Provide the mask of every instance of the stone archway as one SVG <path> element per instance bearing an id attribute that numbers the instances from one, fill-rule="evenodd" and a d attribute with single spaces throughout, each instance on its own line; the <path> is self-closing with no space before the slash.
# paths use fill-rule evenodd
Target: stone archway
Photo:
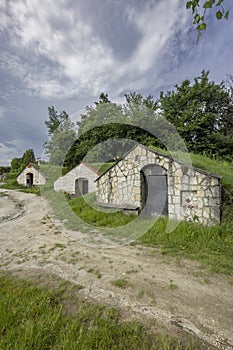
<path id="1" fill-rule="evenodd" d="M 33 174 L 31 173 L 27 173 L 26 176 L 26 186 L 31 187 L 33 186 Z"/>
<path id="2" fill-rule="evenodd" d="M 75 194 L 78 195 L 84 195 L 88 193 L 89 191 L 89 186 L 88 179 L 86 178 L 79 178 L 75 180 Z"/>
<path id="3" fill-rule="evenodd" d="M 149 216 L 153 216 L 168 215 L 168 194 L 167 175 L 166 170 L 160 166 L 155 164 L 150 164 L 145 166 L 141 170 L 141 185 L 142 205 L 145 215 Z"/>

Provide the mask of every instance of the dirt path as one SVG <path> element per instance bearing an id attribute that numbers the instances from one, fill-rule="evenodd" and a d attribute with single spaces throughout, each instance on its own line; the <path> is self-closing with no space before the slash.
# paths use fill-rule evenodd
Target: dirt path
<path id="1" fill-rule="evenodd" d="M 219 275 L 211 276 L 196 263 L 185 260 L 177 262 L 172 258 L 162 256 L 158 250 L 141 246 L 127 246 L 110 249 L 106 249 L 82 245 L 73 239 L 74 235 L 66 230 L 60 230 L 50 221 L 47 210 L 39 196 L 14 191 L 0 190 L 0 266 L 3 271 L 19 271 L 23 274 L 35 274 L 45 272 L 52 275 L 56 274 L 62 278 L 85 287 L 80 291 L 86 298 L 90 298 L 108 305 L 120 307 L 125 310 L 126 318 L 153 319 L 162 324 L 174 334 L 181 329 L 193 334 L 215 346 L 220 349 L 233 349 L 233 290 L 232 279 Z M 126 279 L 129 283 L 124 290 L 111 283 L 119 279 Z"/>

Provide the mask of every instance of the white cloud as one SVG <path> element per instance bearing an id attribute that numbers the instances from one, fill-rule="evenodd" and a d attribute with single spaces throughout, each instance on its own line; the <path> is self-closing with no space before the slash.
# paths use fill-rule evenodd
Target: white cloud
<path id="1" fill-rule="evenodd" d="M 3 165 L 10 165 L 12 158 L 17 157 L 21 157 L 21 153 L 25 151 L 22 150 L 24 150 L 22 140 L 18 139 L 14 139 L 9 142 L 0 142 L 0 164 Z"/>
<path id="2" fill-rule="evenodd" d="M 6 118 L 7 110 L 5 107 L 1 106 L 0 107 L 0 122 L 1 122 Z"/>
<path id="3" fill-rule="evenodd" d="M 142 13 L 138 9 L 134 9 L 135 14 L 133 17 L 136 24 L 140 30 L 143 34 L 143 38 L 133 59 L 132 60 L 132 69 L 135 70 L 138 68 L 139 72 L 144 72 L 148 70 L 153 65 L 160 55 L 162 50 L 170 37 L 182 27 L 183 27 L 185 21 L 183 19 L 179 24 L 178 19 L 181 13 L 181 9 L 178 0 L 170 0 L 169 2 L 167 1 L 158 2 L 156 7 L 152 8 L 148 6 Z M 180 18 L 185 19 L 185 16 Z"/>
<path id="4" fill-rule="evenodd" d="M 126 20 L 133 23 L 142 35 L 136 49 L 130 58 L 125 61 L 119 61 L 113 53 L 112 47 L 103 40 L 93 29 L 90 23 L 86 23 L 84 18 L 78 10 L 67 6 L 67 1 L 63 0 L 56 1 L 36 0 L 11 0 L 2 4 L 4 14 L 1 26 L 8 35 L 10 47 L 1 56 L 1 68 L 6 69 L 16 76 L 30 93 L 44 97 L 71 97 L 78 94 L 91 94 L 96 95 L 101 91 L 107 91 L 111 88 L 120 91 L 132 88 L 137 89 L 144 88 L 147 83 L 145 76 L 151 68 L 155 67 L 156 76 L 156 64 L 170 37 L 176 34 L 179 30 L 184 28 L 187 19 L 184 15 L 184 7 L 179 0 L 168 0 L 158 1 L 156 5 L 152 7 L 146 3 L 142 10 L 131 4 L 121 8 Z"/>

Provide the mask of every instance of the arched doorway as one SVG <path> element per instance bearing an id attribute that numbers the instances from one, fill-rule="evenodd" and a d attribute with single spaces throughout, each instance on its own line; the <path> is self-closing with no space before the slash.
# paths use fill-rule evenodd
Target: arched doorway
<path id="1" fill-rule="evenodd" d="M 149 164 L 144 167 L 141 171 L 141 191 L 143 207 L 145 215 L 150 216 L 168 215 L 168 194 L 167 177 L 166 170 L 160 166 L 155 164 Z"/>
<path id="2" fill-rule="evenodd" d="M 79 178 L 75 180 L 75 194 L 78 195 L 84 195 L 88 193 L 88 179 L 84 178 Z"/>
<path id="3" fill-rule="evenodd" d="M 26 176 L 26 186 L 30 187 L 33 186 L 33 174 L 31 173 L 27 173 Z"/>

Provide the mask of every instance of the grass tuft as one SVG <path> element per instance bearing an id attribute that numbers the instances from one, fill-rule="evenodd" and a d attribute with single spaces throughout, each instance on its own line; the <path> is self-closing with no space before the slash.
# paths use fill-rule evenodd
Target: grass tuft
<path id="1" fill-rule="evenodd" d="M 207 227 L 197 224 L 193 224 L 185 222 L 181 222 L 176 229 L 169 233 L 166 232 L 166 227 L 168 222 L 168 218 L 160 218 L 155 224 L 140 240 L 142 243 L 161 247 L 161 254 L 169 254 L 178 257 L 183 257 L 195 260 L 200 261 L 210 268 L 212 272 L 222 273 L 230 275 L 233 275 L 233 224 L 231 223 L 224 224 L 217 226 Z"/>
<path id="2" fill-rule="evenodd" d="M 111 280 L 111 284 L 118 287 L 122 289 L 125 289 L 133 286 L 132 283 L 130 283 L 127 279 L 123 278 L 119 279 L 116 280 L 112 281 Z"/>
<path id="3" fill-rule="evenodd" d="M 117 227 L 125 225 L 135 219 L 135 215 L 125 215 L 120 212 L 114 212 L 104 211 L 103 209 L 99 210 L 89 205 L 88 203 L 92 204 L 96 197 L 91 194 L 84 197 L 77 197 L 69 200 L 69 204 L 74 213 L 81 219 L 87 223 L 91 224 L 95 226 L 106 227 Z M 85 198 L 88 198 L 86 203 Z"/>

